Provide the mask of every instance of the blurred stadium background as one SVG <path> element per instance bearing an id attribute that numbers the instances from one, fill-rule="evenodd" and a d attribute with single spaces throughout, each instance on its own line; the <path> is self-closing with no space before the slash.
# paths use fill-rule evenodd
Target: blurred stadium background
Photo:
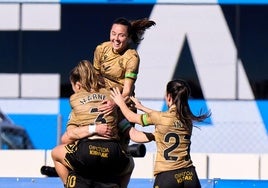
<path id="1" fill-rule="evenodd" d="M 69 71 L 82 59 L 92 60 L 95 47 L 100 43 L 109 39 L 109 32 L 112 21 L 116 18 L 122 16 L 131 20 L 147 17 L 155 21 L 157 25 L 145 33 L 144 39 L 137 48 L 141 58 L 140 72 L 136 85 L 136 95 L 146 105 L 157 110 L 165 110 L 164 95 L 165 86 L 168 81 L 175 78 L 181 78 L 188 81 L 192 90 L 190 105 L 194 112 L 198 113 L 200 108 L 212 110 L 212 117 L 205 123 L 195 125 L 199 127 L 194 129 L 191 148 L 193 161 L 197 168 L 199 176 L 202 180 L 202 187 L 268 187 L 268 100 L 268 52 L 268 24 L 265 18 L 268 17 L 268 0 L 262 0 L 157 0 L 61 0 L 0 0 L 0 108 L 13 122 L 26 130 L 35 149 L 21 150 L 9 150 L 2 146 L 0 157 L 0 187 L 24 187 L 39 186 L 43 188 L 52 184 L 61 188 L 58 178 L 47 178 L 40 173 L 40 166 L 45 165 L 53 165 L 50 156 L 50 150 L 59 143 L 59 137 L 65 129 L 70 110 L 68 98 L 72 94 L 68 78 Z M 153 177 L 152 173 L 155 148 L 154 142 L 146 144 L 147 153 L 144 158 L 135 158 L 136 165 L 130 187 L 152 187 Z M 143 128 L 137 125 L 139 129 L 153 131 L 153 127 Z"/>

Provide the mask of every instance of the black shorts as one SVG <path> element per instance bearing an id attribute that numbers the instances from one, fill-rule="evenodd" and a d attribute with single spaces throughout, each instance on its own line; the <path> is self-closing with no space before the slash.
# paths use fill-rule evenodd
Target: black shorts
<path id="1" fill-rule="evenodd" d="M 134 169 L 135 164 L 134 163 L 133 157 L 129 154 L 127 155 L 129 160 L 129 161 L 126 165 L 122 172 L 121 172 L 120 176 L 124 176 L 128 174 L 132 174 L 132 173 Z"/>
<path id="2" fill-rule="evenodd" d="M 158 174 L 155 179 L 154 186 L 152 187 L 165 188 L 201 188 L 201 185 L 194 166 L 191 167 L 182 169 L 181 169 L 164 172 Z"/>
<path id="3" fill-rule="evenodd" d="M 132 172 L 134 168 L 134 161 L 132 157 L 133 156 L 128 155 L 129 159 L 129 163 L 125 166 L 125 168 L 122 172 L 119 177 L 109 176 L 109 178 L 105 177 L 96 181 L 92 179 L 87 178 L 72 170 L 70 170 L 67 180 L 65 188 L 120 188 L 121 186 L 122 180 L 125 186 L 126 182 L 129 182 L 129 178 L 128 180 L 126 180 L 126 176 L 130 178 Z"/>
<path id="4" fill-rule="evenodd" d="M 82 176 L 81 176 L 74 171 L 70 171 L 69 175 L 67 179 L 66 186 L 64 187 L 69 188 L 120 188 L 120 187 L 117 183 L 103 182 L 98 182 L 94 180 L 85 178 Z"/>
<path id="5" fill-rule="evenodd" d="M 71 166 L 73 171 L 78 175 L 84 178 L 88 179 L 92 179 L 96 181 L 107 182 L 115 182 L 115 183 L 119 181 L 119 176 L 125 168 L 129 162 L 129 159 L 121 147 L 118 141 L 102 140 L 96 140 L 82 139 L 75 144 L 66 146 L 67 153 L 65 157 L 66 162 Z"/>

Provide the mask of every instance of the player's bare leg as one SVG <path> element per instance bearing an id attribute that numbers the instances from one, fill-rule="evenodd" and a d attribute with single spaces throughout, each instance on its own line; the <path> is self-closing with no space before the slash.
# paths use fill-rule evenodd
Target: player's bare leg
<path id="1" fill-rule="evenodd" d="M 67 179 L 69 172 L 67 165 L 64 159 L 66 152 L 65 145 L 60 145 L 58 146 L 57 146 L 52 150 L 51 154 L 54 164 L 56 170 L 64 185 L 66 184 Z"/>

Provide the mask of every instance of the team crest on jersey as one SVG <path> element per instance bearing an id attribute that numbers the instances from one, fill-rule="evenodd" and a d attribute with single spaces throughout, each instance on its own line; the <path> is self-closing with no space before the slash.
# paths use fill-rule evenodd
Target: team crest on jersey
<path id="1" fill-rule="evenodd" d="M 108 56 L 109 55 L 105 54 L 102 59 L 103 61 L 104 63 L 108 57 Z"/>
<path id="2" fill-rule="evenodd" d="M 124 69 L 123 59 L 121 57 L 121 60 L 120 58 L 118 62 L 121 69 Z"/>

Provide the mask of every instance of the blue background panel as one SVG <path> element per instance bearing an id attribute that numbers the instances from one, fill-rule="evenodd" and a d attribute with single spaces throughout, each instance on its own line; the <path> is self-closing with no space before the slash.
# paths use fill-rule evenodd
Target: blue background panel
<path id="1" fill-rule="evenodd" d="M 54 148 L 57 144 L 57 130 L 58 125 L 57 124 L 57 120 L 58 116 L 56 115 L 50 115 L 42 114 L 38 115 L 34 114 L 26 114 L 28 115 L 22 114 L 17 115 L 19 114 L 13 115 L 15 114 L 9 114 L 9 117 L 17 124 L 24 127 L 29 135 L 32 141 L 35 148 L 38 149 L 50 149 Z"/>
<path id="2" fill-rule="evenodd" d="M 268 132 L 268 101 L 266 100 L 257 100 L 256 102 L 261 115 L 264 122 L 265 127 L 266 131 L 267 134 Z"/>
<path id="3" fill-rule="evenodd" d="M 239 187 L 246 188 L 267 188 L 268 186 L 268 180 L 261 180 L 263 181 L 255 180 L 214 180 L 215 188 L 241 188 Z"/>
<path id="4" fill-rule="evenodd" d="M 90 3 L 95 4 L 93 3 L 102 4 L 156 4 L 156 0 L 62 0 L 59 2 L 64 3 Z"/>
<path id="5" fill-rule="evenodd" d="M 58 178 L 0 178 L 0 187 L 11 188 L 52 188 L 50 187 L 57 188 L 62 188 L 63 186 L 60 179 Z M 128 188 L 152 188 L 154 183 L 153 179 L 131 179 Z M 213 182 L 214 181 L 202 179 L 204 180 L 200 180 L 203 188 L 213 188 Z"/>
<path id="6" fill-rule="evenodd" d="M 11 188 L 52 188 L 50 187 L 57 188 L 62 188 L 63 186 L 60 179 L 58 178 L 0 178 L 0 187 Z M 246 188 L 267 188 L 268 186 L 268 180 L 236 180 L 210 179 L 200 179 L 202 188 L 237 188 L 241 187 Z M 153 187 L 153 179 L 131 179 L 130 183 L 128 187 L 129 188 L 135 188 L 139 187 L 144 188 L 149 188 Z"/>

